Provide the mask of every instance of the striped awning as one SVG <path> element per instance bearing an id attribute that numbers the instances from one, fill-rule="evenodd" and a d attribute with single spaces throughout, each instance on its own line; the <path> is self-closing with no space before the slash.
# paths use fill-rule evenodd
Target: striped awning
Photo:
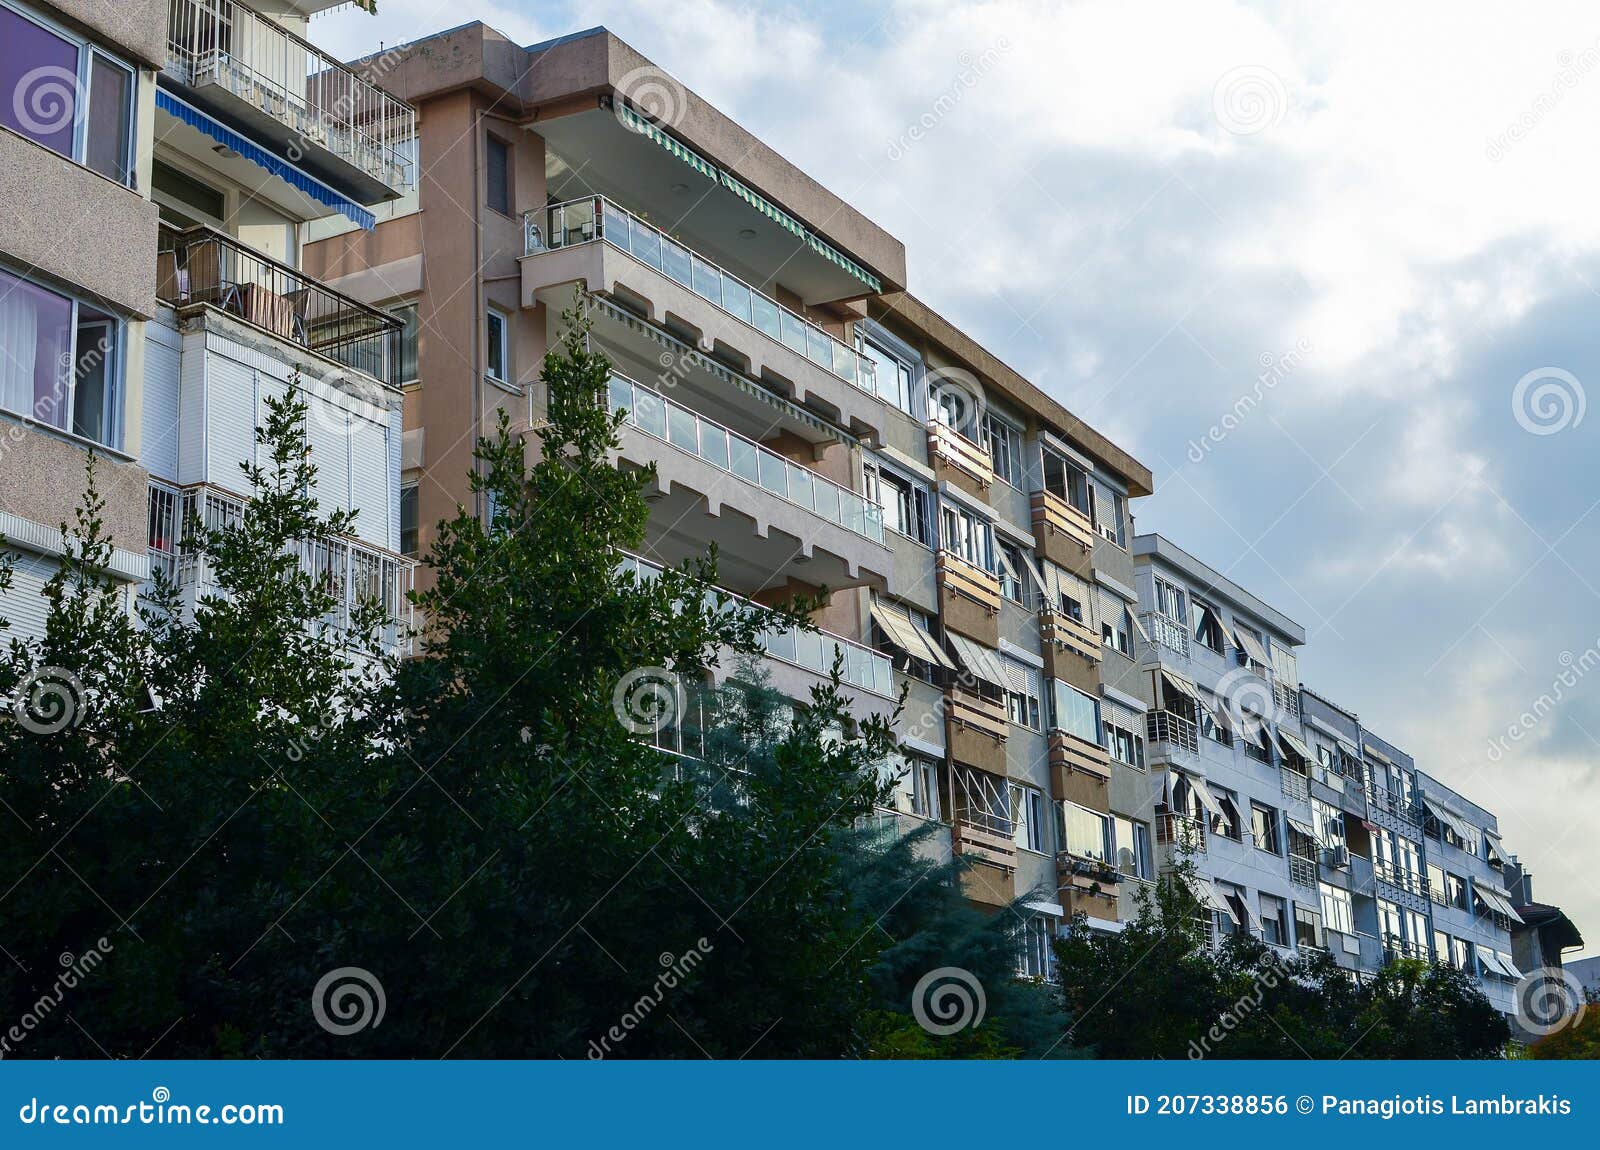
<path id="1" fill-rule="evenodd" d="M 365 230 L 373 230 L 376 221 L 373 214 L 360 205 L 276 155 L 228 128 L 218 121 L 164 89 L 158 88 L 156 94 L 157 107 L 274 175 L 314 200 L 338 211 Z"/>
<path id="2" fill-rule="evenodd" d="M 805 242 L 810 249 L 859 280 L 875 293 L 881 293 L 882 286 L 879 278 L 845 255 L 790 214 L 732 175 L 658 127 L 626 104 L 613 98 L 613 107 L 626 127 L 650 139 L 703 176 L 715 182 L 758 212 Z"/>
<path id="3" fill-rule="evenodd" d="M 1305 743 L 1296 735 L 1280 727 L 1277 731 L 1277 737 L 1281 747 L 1289 751 L 1308 763 L 1315 761 L 1314 757 Z"/>
<path id="4" fill-rule="evenodd" d="M 926 632 L 916 625 L 906 614 L 875 601 L 871 606 L 872 617 L 883 630 L 891 642 L 911 657 L 953 670 L 955 665 Z"/>
<path id="5" fill-rule="evenodd" d="M 963 668 L 974 676 L 1002 690 L 1006 689 L 1007 682 L 1004 668 L 996 653 L 956 633 L 947 631 L 946 638 Z"/>
<path id="6" fill-rule="evenodd" d="M 1263 666 L 1272 667 L 1271 659 L 1266 650 L 1254 634 L 1242 627 L 1236 626 L 1232 629 L 1235 638 L 1236 644 L 1253 661 Z"/>

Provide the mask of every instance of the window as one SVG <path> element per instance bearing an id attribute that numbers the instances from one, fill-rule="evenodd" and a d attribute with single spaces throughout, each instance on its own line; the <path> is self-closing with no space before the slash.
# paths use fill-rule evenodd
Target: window
<path id="1" fill-rule="evenodd" d="M 1010 799 L 1015 831 L 1014 840 L 1019 847 L 1040 853 L 1050 853 L 1045 840 L 1046 826 L 1044 815 L 1044 797 L 1038 789 L 1013 782 L 1010 786 Z"/>
<path id="2" fill-rule="evenodd" d="M 1353 915 L 1353 905 L 1349 891 L 1325 882 L 1319 882 L 1319 893 L 1325 927 L 1347 934 L 1354 934 Z"/>
<path id="3" fill-rule="evenodd" d="M 511 215 L 511 169 L 509 144 L 489 133 L 486 145 L 486 203 L 492 209 L 506 215 Z"/>
<path id="4" fill-rule="evenodd" d="M 1449 905 L 1461 910 L 1469 910 L 1470 908 L 1465 880 L 1461 877 L 1451 873 L 1446 872 L 1444 880 L 1445 902 Z"/>
<path id="5" fill-rule="evenodd" d="M 1206 602 L 1196 599 L 1193 601 L 1194 625 L 1193 637 L 1196 642 L 1219 654 L 1224 651 L 1224 642 L 1222 626 L 1215 608 Z"/>
<path id="6" fill-rule="evenodd" d="M 0 124 L 67 158 L 125 185 L 132 183 L 133 99 L 135 72 L 95 47 L 42 20 L 0 3 Z"/>
<path id="7" fill-rule="evenodd" d="M 1199 707 L 1199 728 L 1203 737 L 1225 746 L 1231 746 L 1233 741 L 1232 733 L 1224 724 L 1224 708 L 1226 704 L 1212 696 L 1205 695 Z"/>
<path id="8" fill-rule="evenodd" d="M 1059 840 L 1063 849 L 1078 857 L 1098 861 L 1111 861 L 1110 820 L 1108 816 L 1077 805 L 1069 801 L 1061 800 L 1057 804 Z"/>
<path id="9" fill-rule="evenodd" d="M 1017 545 L 1003 540 L 996 540 L 996 551 L 1002 595 L 1022 605 L 1026 600 L 1026 586 L 1023 574 L 1024 569 L 1021 559 L 1021 552 Z"/>
<path id="10" fill-rule="evenodd" d="M 1042 915 L 1032 915 L 1022 921 L 1018 970 L 1021 977 L 1045 980 L 1052 976 L 1053 957 L 1050 946 L 1052 932 L 1050 918 Z"/>
<path id="11" fill-rule="evenodd" d="M 1061 680 L 1052 680 L 1053 689 L 1052 708 L 1052 726 L 1086 741 L 1103 746 L 1100 715 L 1100 706 L 1098 700 Z"/>
<path id="12" fill-rule="evenodd" d="M 956 770 L 953 796 L 957 820 L 993 834 L 1009 837 L 1014 833 L 1007 781 L 984 771 L 963 767 Z"/>
<path id="13" fill-rule="evenodd" d="M 418 501 L 419 491 L 417 482 L 402 484 L 400 495 L 400 552 L 408 557 L 417 558 L 419 549 L 419 508 Z"/>
<path id="14" fill-rule="evenodd" d="M 1007 681 L 1006 689 L 1008 717 L 1012 723 L 1037 731 L 1041 729 L 1040 712 L 1041 676 L 1037 669 L 1007 656 L 1000 656 Z"/>
<path id="15" fill-rule="evenodd" d="M 1116 865 L 1122 874 L 1146 880 L 1152 880 L 1155 874 L 1152 860 L 1149 825 L 1145 823 L 1113 815 L 1113 827 Z"/>
<path id="16" fill-rule="evenodd" d="M 390 314 L 403 322 L 400 340 L 400 358 L 398 379 L 402 384 L 415 382 L 419 379 L 418 366 L 418 306 L 414 301 L 389 308 Z"/>
<path id="17" fill-rule="evenodd" d="M 505 315 L 491 307 L 486 313 L 487 365 L 486 375 L 491 379 L 503 384 L 508 382 L 508 321 Z"/>
<path id="18" fill-rule="evenodd" d="M 1439 867 L 1433 864 L 1427 864 L 1428 892 L 1433 901 L 1440 904 L 1445 904 L 1446 900 L 1445 880 L 1444 871 Z"/>
<path id="19" fill-rule="evenodd" d="M 1302 949 L 1324 949 L 1326 944 L 1323 929 L 1323 917 L 1317 910 L 1295 903 L 1294 911 L 1295 945 Z"/>
<path id="20" fill-rule="evenodd" d="M 986 571 L 994 571 L 992 525 L 963 506 L 946 500 L 941 506 L 942 546 L 967 562 Z"/>
<path id="21" fill-rule="evenodd" d="M 1089 477 L 1085 469 L 1046 447 L 1042 450 L 1043 464 L 1043 485 L 1045 490 L 1063 499 L 1086 516 L 1092 516 L 1089 488 Z"/>
<path id="22" fill-rule="evenodd" d="M 864 336 L 858 340 L 858 351 L 875 366 L 877 394 L 914 418 L 917 414 L 913 409 L 913 368 L 904 358 L 882 346 L 880 342 Z"/>
<path id="23" fill-rule="evenodd" d="M 934 760 L 918 756 L 910 756 L 909 763 L 911 790 L 911 813 L 923 818 L 936 821 L 941 817 L 939 774 L 940 764 Z"/>
<path id="24" fill-rule="evenodd" d="M 1264 940 L 1270 944 L 1278 946 L 1288 946 L 1289 942 L 1285 903 L 1283 899 L 1262 892 L 1259 896 L 1260 917 L 1262 922 Z"/>
<path id="25" fill-rule="evenodd" d="M 1327 848 L 1334 848 L 1347 845 L 1343 812 L 1320 799 L 1312 799 L 1313 818 L 1312 822 L 1320 845 Z"/>
<path id="26" fill-rule="evenodd" d="M 1125 605 L 1121 605 L 1115 609 L 1106 611 L 1102 624 L 1102 637 L 1104 645 L 1117 651 L 1131 659 L 1133 653 L 1132 640 L 1133 625 L 1131 613 Z"/>
<path id="27" fill-rule="evenodd" d="M 199 223 L 208 223 L 219 227 L 223 225 L 226 214 L 225 195 L 219 190 L 156 159 L 152 167 L 152 199 L 158 204 L 161 221 L 177 227 L 187 227 Z"/>
<path id="28" fill-rule="evenodd" d="M 985 414 L 983 422 L 984 438 L 990 453 L 996 478 L 1019 490 L 1023 485 L 1022 462 L 1022 433 L 1015 427 L 992 413 Z"/>
<path id="29" fill-rule="evenodd" d="M 1221 814 L 1209 813 L 1211 832 L 1239 842 L 1242 834 L 1242 822 L 1237 797 L 1233 792 L 1211 785 L 1211 792 L 1221 810 Z"/>
<path id="30" fill-rule="evenodd" d="M 0 406 L 42 425 L 55 428 L 113 447 L 120 447 L 122 323 L 116 317 L 0 270 Z"/>
<path id="31" fill-rule="evenodd" d="M 1105 726 L 1108 747 L 1114 759 L 1124 764 L 1141 770 L 1145 769 L 1144 746 L 1143 738 L 1132 729 L 1107 719 Z"/>
<path id="32" fill-rule="evenodd" d="M 1279 855 L 1283 855 L 1278 816 L 1278 812 L 1272 808 L 1252 802 L 1251 807 L 1251 825 L 1255 844 L 1258 849 Z"/>
<path id="33" fill-rule="evenodd" d="M 1158 577 L 1154 580 L 1157 611 L 1179 624 L 1187 624 L 1185 595 L 1182 590 Z"/>
<path id="34" fill-rule="evenodd" d="M 930 543 L 931 530 L 930 495 L 925 487 L 873 463 L 865 469 L 865 486 L 867 499 L 882 508 L 884 526 L 925 546 Z"/>
<path id="35" fill-rule="evenodd" d="M 1093 481 L 1094 515 L 1095 526 L 1101 536 L 1119 547 L 1126 547 L 1124 527 L 1124 496 L 1099 480 Z"/>
<path id="36" fill-rule="evenodd" d="M 1473 971 L 1473 947 L 1470 941 L 1456 937 L 1450 937 L 1450 958 L 1451 964 L 1464 971 Z"/>

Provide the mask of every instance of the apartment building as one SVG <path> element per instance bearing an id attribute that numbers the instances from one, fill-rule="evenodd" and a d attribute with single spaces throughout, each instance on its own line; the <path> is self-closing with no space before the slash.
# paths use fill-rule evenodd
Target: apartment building
<path id="1" fill-rule="evenodd" d="M 400 554 L 399 481 L 403 321 L 331 288 L 300 267 L 300 248 L 310 223 L 336 214 L 362 229 L 373 226 L 372 206 L 402 197 L 413 187 L 414 111 L 307 42 L 307 21 L 334 0 L 142 0 L 121 4 L 3 0 L 0 64 L 7 96 L 0 120 L 0 171 L 8 226 L 0 230 L 0 401 L 6 433 L 0 528 L 17 551 L 19 579 L 3 605 L 17 634 L 36 634 L 45 614 L 38 591 L 54 568 L 53 551 L 81 490 L 85 454 L 92 448 L 101 460 L 99 483 L 117 552 L 113 570 L 133 592 L 155 566 L 179 579 L 191 601 L 210 586 L 203 563 L 179 550 L 182 525 L 189 510 L 214 525 L 237 515 L 249 490 L 240 465 L 257 459 L 254 435 L 268 398 L 296 389 L 308 407 L 305 434 L 321 507 L 357 512 L 354 537 L 300 557 L 341 595 L 340 617 L 361 597 L 377 597 L 402 618 L 411 567 Z"/>
<path id="2" fill-rule="evenodd" d="M 1121 766 L 1143 775 L 1136 699 L 1104 688 L 1102 665 L 1131 662 L 1135 625 L 1128 500 L 1150 494 L 1150 472 L 907 292 L 903 245 L 603 28 L 524 48 L 475 23 L 358 62 L 418 109 L 419 189 L 367 232 L 323 224 L 304 261 L 339 289 L 416 315 L 418 379 L 405 398 L 406 543 L 425 553 L 434 523 L 471 501 L 467 480 L 472 442 L 502 409 L 520 431 L 537 424 L 541 359 L 576 299 L 592 321 L 591 341 L 616 364 L 610 399 L 625 412 L 618 465 L 656 464 L 649 535 L 638 569 L 679 562 L 717 543 L 725 589 L 767 605 L 826 587 L 831 599 L 813 621 L 822 632 L 769 635 L 765 668 L 777 690 L 804 701 L 841 651 L 857 716 L 891 713 L 902 686 L 909 694 L 901 725 L 907 757 L 895 820 L 939 822 L 936 851 L 973 857 L 969 895 L 987 906 L 1029 902 L 1036 973 L 1055 925 L 1078 912 L 1115 924 L 1122 869 L 1150 877 L 1149 827 L 1127 824 L 1145 787 L 1118 781 Z"/>

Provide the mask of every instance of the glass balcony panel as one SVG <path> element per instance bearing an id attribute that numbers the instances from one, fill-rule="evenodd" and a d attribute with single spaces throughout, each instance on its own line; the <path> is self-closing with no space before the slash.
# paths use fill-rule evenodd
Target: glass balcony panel
<path id="1" fill-rule="evenodd" d="M 760 479 L 756 457 L 757 453 L 754 445 L 742 439 L 730 439 L 731 472 L 736 475 L 753 483 L 759 483 Z"/>
<path id="2" fill-rule="evenodd" d="M 815 492 L 815 511 L 826 518 L 838 523 L 839 511 L 839 498 L 842 490 L 833 484 L 817 484 Z"/>
<path id="3" fill-rule="evenodd" d="M 800 631 L 796 633 L 797 650 L 795 661 L 801 665 L 814 670 L 821 670 L 823 666 L 823 638 L 819 633 Z"/>
<path id="4" fill-rule="evenodd" d="M 693 454 L 699 455 L 698 426 L 699 422 L 692 412 L 673 404 L 667 404 L 668 422 L 668 439 L 674 445 Z"/>
<path id="5" fill-rule="evenodd" d="M 796 662 L 796 634 L 793 629 L 785 628 L 765 632 L 764 648 L 775 657 L 792 662 Z"/>
<path id="6" fill-rule="evenodd" d="M 692 286 L 692 258 L 687 249 L 663 237 L 663 256 L 662 269 L 668 276 L 684 286 Z"/>
<path id="7" fill-rule="evenodd" d="M 786 461 L 781 457 L 762 449 L 759 453 L 759 472 L 761 485 L 776 494 L 787 497 Z"/>
<path id="8" fill-rule="evenodd" d="M 725 277 L 723 284 L 723 307 L 733 315 L 745 323 L 754 326 L 752 307 L 752 294 L 749 288 L 732 277 Z"/>
<path id="9" fill-rule="evenodd" d="M 815 328 L 807 328 L 807 355 L 814 362 L 828 370 L 833 370 L 833 342 L 825 332 Z"/>
<path id="10" fill-rule="evenodd" d="M 640 428 L 646 432 L 662 439 L 666 439 L 666 413 L 665 404 L 661 397 L 643 389 L 635 389 L 634 402 L 634 418 Z"/>
<path id="11" fill-rule="evenodd" d="M 756 295 L 752 297 L 754 316 L 754 327 L 775 340 L 781 340 L 781 326 L 780 317 L 782 313 L 776 303 L 763 296 Z"/>
<path id="12" fill-rule="evenodd" d="M 725 430 L 712 424 L 702 422 L 700 432 L 702 458 L 726 471 L 729 467 L 729 435 Z"/>
<path id="13" fill-rule="evenodd" d="M 630 218 L 629 236 L 630 240 L 629 250 L 633 256 L 659 272 L 663 268 L 662 239 L 658 232 L 642 221 Z"/>
<path id="14" fill-rule="evenodd" d="M 857 358 L 856 353 L 842 343 L 834 343 L 833 348 L 833 372 L 851 383 L 858 383 L 857 370 Z"/>
<path id="15" fill-rule="evenodd" d="M 839 494 L 840 510 L 839 522 L 848 529 L 857 533 L 864 533 L 864 501 L 860 496 L 852 492 L 840 490 Z"/>
<path id="16" fill-rule="evenodd" d="M 603 208 L 601 236 L 625 251 L 631 251 L 630 234 L 631 219 L 615 205 L 608 201 L 602 201 Z"/>
<path id="17" fill-rule="evenodd" d="M 780 311 L 781 329 L 781 341 L 802 356 L 807 355 L 807 330 L 805 325 L 798 317 L 787 311 Z"/>
<path id="18" fill-rule="evenodd" d="M 718 268 L 696 255 L 692 257 L 692 289 L 704 298 L 720 307 L 722 306 L 722 274 Z"/>
<path id="19" fill-rule="evenodd" d="M 633 385 L 628 381 L 614 375 L 610 380 L 609 387 L 610 404 L 612 410 L 626 412 L 631 419 L 633 402 Z"/>
<path id="20" fill-rule="evenodd" d="M 788 496 L 791 501 L 808 509 L 814 509 L 813 478 L 809 471 L 791 462 L 789 469 Z"/>

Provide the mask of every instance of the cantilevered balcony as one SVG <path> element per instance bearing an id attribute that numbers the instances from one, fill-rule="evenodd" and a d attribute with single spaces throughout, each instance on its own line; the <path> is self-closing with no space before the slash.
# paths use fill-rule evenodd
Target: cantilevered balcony
<path id="1" fill-rule="evenodd" d="M 654 324 L 692 333 L 701 350 L 710 354 L 720 345 L 748 363 L 750 374 L 785 388 L 795 400 L 820 410 L 846 428 L 862 434 L 881 435 L 886 407 L 877 397 L 873 362 L 820 327 L 611 201 L 598 195 L 525 214 L 526 253 L 522 261 L 523 306 L 544 302 L 558 309 L 569 306 L 571 283 L 619 297 L 646 313 Z"/>
<path id="2" fill-rule="evenodd" d="M 201 226 L 181 231 L 162 227 L 157 243 L 157 298 L 179 309 L 208 304 L 275 336 L 364 373 L 389 386 L 399 387 L 402 321 L 333 290 L 323 284 L 212 229 Z"/>
<path id="3" fill-rule="evenodd" d="M 364 205 L 398 198 L 416 184 L 411 145 L 415 135 L 415 109 L 392 97 L 332 57 L 237 0 L 170 0 L 166 75 L 194 104 L 239 126 L 306 171 Z"/>

